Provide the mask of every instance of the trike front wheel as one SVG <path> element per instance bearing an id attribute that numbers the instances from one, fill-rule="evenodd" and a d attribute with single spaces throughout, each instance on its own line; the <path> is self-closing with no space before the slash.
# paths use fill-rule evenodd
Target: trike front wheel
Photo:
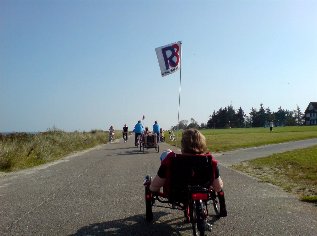
<path id="1" fill-rule="evenodd" d="M 152 193 L 150 191 L 148 185 L 145 189 L 145 195 L 146 211 L 146 220 L 150 222 L 151 221 L 153 220 L 152 202 Z"/>

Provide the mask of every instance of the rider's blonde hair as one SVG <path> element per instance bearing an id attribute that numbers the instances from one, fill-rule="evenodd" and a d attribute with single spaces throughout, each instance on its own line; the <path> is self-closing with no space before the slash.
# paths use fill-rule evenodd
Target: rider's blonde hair
<path id="1" fill-rule="evenodd" d="M 181 145 L 182 153 L 201 154 L 206 152 L 207 151 L 206 140 L 204 135 L 200 133 L 197 129 L 188 129 L 184 131 L 182 136 Z"/>

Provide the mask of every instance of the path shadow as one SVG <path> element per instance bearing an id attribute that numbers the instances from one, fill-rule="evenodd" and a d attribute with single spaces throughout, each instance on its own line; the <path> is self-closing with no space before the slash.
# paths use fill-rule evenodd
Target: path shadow
<path id="1" fill-rule="evenodd" d="M 129 149 L 137 149 L 138 151 L 137 147 L 133 146 L 128 146 L 130 147 L 122 147 L 108 148 L 103 148 L 103 150 L 114 150 Z"/>
<path id="2" fill-rule="evenodd" d="M 112 153 L 103 155 L 106 157 L 119 156 L 124 156 L 129 155 L 134 156 L 132 155 L 140 154 L 144 155 L 148 153 L 144 152 L 146 153 L 141 152 L 137 149 L 133 149 L 135 150 L 128 150 L 124 152 L 118 153 Z"/>
<path id="3" fill-rule="evenodd" d="M 143 236 L 163 236 L 178 236 L 186 234 L 191 234 L 192 227 L 190 223 L 184 223 L 184 217 L 182 216 L 175 218 L 162 220 L 162 218 L 170 213 L 160 211 L 154 213 L 154 218 L 153 222 L 146 222 L 144 214 L 138 215 L 133 216 L 122 219 L 115 220 L 92 224 L 83 227 L 79 229 L 75 233 L 68 236 L 81 236 L 92 235 L 101 236 L 105 235 L 128 236 L 136 236 L 134 235 Z M 208 222 L 212 224 L 216 222 L 220 218 L 212 217 Z"/>
<path id="4" fill-rule="evenodd" d="M 129 155 L 142 154 L 146 154 L 142 152 L 138 149 L 134 149 L 132 150 L 128 150 L 125 152 L 121 153 L 117 153 L 117 155 Z"/>
<path id="5" fill-rule="evenodd" d="M 68 236 L 70 236 L 99 235 L 97 236 L 107 235 L 130 236 L 136 236 L 134 235 L 143 236 L 163 236 L 182 235 L 181 231 L 190 230 L 191 225 L 187 224 L 180 230 L 178 226 L 180 224 L 184 224 L 179 218 L 171 220 L 159 221 L 160 218 L 165 216 L 169 213 L 163 212 L 155 212 L 155 218 L 152 224 L 145 220 L 144 214 L 132 216 L 124 219 L 121 219 L 92 224 L 82 227 L 75 233 Z"/>

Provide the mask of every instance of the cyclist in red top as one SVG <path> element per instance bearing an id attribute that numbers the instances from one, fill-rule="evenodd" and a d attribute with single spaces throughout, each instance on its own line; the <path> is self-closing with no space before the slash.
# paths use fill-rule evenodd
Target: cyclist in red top
<path id="1" fill-rule="evenodd" d="M 206 141 L 205 137 L 196 129 L 188 129 L 183 132 L 181 143 L 181 151 L 184 156 L 188 155 L 191 156 L 195 155 L 198 158 L 202 156 L 211 156 L 213 161 L 212 161 L 214 173 L 214 177 L 213 179 L 211 188 L 218 192 L 220 207 L 220 216 L 224 217 L 228 215 L 227 214 L 224 196 L 224 192 L 222 190 L 223 186 L 223 182 L 219 174 L 219 170 L 217 164 L 217 162 L 207 150 Z M 171 158 L 176 155 L 173 151 L 169 150 L 163 153 L 161 157 L 162 162 L 157 174 L 152 181 L 150 186 L 150 190 L 154 192 L 158 192 L 162 186 L 164 191 L 168 195 L 170 183 L 169 182 L 170 170 L 171 162 Z"/>

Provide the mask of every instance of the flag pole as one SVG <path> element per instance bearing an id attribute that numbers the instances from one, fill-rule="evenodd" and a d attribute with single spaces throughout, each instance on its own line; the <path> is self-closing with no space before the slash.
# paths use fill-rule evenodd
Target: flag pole
<path id="1" fill-rule="evenodd" d="M 180 131 L 179 127 L 180 123 L 179 124 L 180 120 L 180 112 L 181 96 L 181 78 L 182 62 L 182 43 L 180 40 L 180 46 L 181 44 L 180 49 L 180 74 L 179 72 L 180 78 L 179 94 L 178 114 L 178 121 L 177 125 L 178 123 L 177 127 L 178 131 L 177 129 L 176 145 L 175 145 L 177 148 L 177 143 L 179 135 L 179 129 Z"/>
<path id="2" fill-rule="evenodd" d="M 171 74 L 175 72 L 179 69 L 180 71 L 180 84 L 179 88 L 178 109 L 178 113 L 177 126 L 176 128 L 172 127 L 172 130 L 177 132 L 177 135 L 175 136 L 173 131 L 173 141 L 177 140 L 175 145 L 177 148 L 177 143 L 179 130 L 180 114 L 181 89 L 181 77 L 182 51 L 181 47 L 182 43 L 181 41 L 177 41 L 179 42 L 172 43 L 155 49 L 160 68 L 162 77 Z M 177 60 L 175 62 L 174 59 L 176 56 Z"/>

